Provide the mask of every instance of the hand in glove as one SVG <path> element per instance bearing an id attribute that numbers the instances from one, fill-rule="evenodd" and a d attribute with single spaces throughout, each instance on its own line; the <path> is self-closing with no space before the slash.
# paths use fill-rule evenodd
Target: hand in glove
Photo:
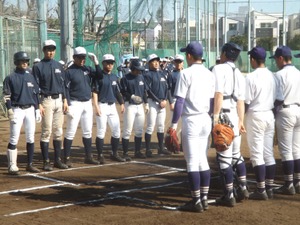
<path id="1" fill-rule="evenodd" d="M 35 116 L 37 124 L 38 123 L 40 123 L 42 119 L 40 110 L 38 109 L 35 110 Z"/>
<path id="2" fill-rule="evenodd" d="M 9 109 L 8 112 L 8 117 L 9 119 L 12 123 L 16 124 L 16 118 L 12 109 Z"/>
<path id="3" fill-rule="evenodd" d="M 133 102 L 133 103 L 137 104 L 141 104 L 143 101 L 144 100 L 140 97 L 135 95 L 131 95 L 131 99 Z"/>
<path id="4" fill-rule="evenodd" d="M 145 114 L 148 114 L 150 109 L 149 108 L 149 104 L 147 102 L 145 105 Z"/>
<path id="5" fill-rule="evenodd" d="M 89 58 L 93 61 L 95 65 L 99 65 L 99 62 L 96 55 L 92 53 L 89 52 L 88 54 Z"/>

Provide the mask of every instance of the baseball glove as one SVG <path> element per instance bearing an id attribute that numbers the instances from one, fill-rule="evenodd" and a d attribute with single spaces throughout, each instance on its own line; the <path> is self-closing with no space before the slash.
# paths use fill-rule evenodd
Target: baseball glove
<path id="1" fill-rule="evenodd" d="M 176 130 L 170 127 L 167 132 L 166 136 L 165 137 L 165 145 L 168 150 L 169 151 L 173 153 L 177 153 L 180 152 L 181 148 L 180 147 L 179 141 L 178 139 Z"/>
<path id="2" fill-rule="evenodd" d="M 213 134 L 214 148 L 215 146 L 216 151 L 221 152 L 227 150 L 232 142 L 234 138 L 234 132 L 231 126 L 227 124 L 216 124 L 214 127 L 212 132 Z"/>

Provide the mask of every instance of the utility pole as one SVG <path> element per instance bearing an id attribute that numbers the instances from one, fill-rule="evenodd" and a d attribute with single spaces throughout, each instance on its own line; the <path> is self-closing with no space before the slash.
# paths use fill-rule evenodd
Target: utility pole
<path id="1" fill-rule="evenodd" d="M 61 26 L 61 59 L 66 62 L 70 61 L 73 54 L 73 31 L 72 20 L 73 22 L 72 15 L 72 1 L 70 0 L 60 0 L 60 6 Z"/>
<path id="2" fill-rule="evenodd" d="M 44 41 L 47 40 L 47 30 L 46 13 L 47 15 L 46 6 L 46 1 L 44 0 L 38 0 L 37 2 L 38 12 L 38 16 L 39 30 L 40 42 L 40 46 L 39 50 L 40 54 L 38 55 L 42 55 L 42 46 Z"/>

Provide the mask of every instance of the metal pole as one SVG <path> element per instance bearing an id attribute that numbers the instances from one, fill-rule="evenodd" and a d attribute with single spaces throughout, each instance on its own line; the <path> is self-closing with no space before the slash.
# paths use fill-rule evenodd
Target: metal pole
<path id="1" fill-rule="evenodd" d="M 283 0 L 283 36 L 282 34 L 283 40 L 283 45 L 286 45 L 286 26 L 285 11 L 285 0 Z"/>
<path id="2" fill-rule="evenodd" d="M 161 0 L 161 28 L 162 26 L 161 33 L 161 48 L 164 49 L 164 5 L 163 7 L 164 3 L 164 0 Z"/>
<path id="3" fill-rule="evenodd" d="M 24 24 L 24 20 L 25 19 L 21 18 L 21 26 L 22 40 L 22 50 L 25 50 L 25 33 Z"/>
<path id="4" fill-rule="evenodd" d="M 185 7 L 186 11 L 186 43 L 187 45 L 190 41 L 190 30 L 189 26 L 190 22 L 190 18 L 188 17 L 190 17 L 189 8 L 189 0 L 186 0 L 186 9 Z"/>
<path id="5" fill-rule="evenodd" d="M 251 49 L 251 0 L 248 0 L 248 51 L 252 50 Z M 248 57 L 247 68 L 248 74 L 250 71 L 250 57 Z"/>
<path id="6" fill-rule="evenodd" d="M 197 41 L 201 42 L 201 27 L 200 23 L 201 25 L 200 16 L 201 15 L 200 8 L 200 1 L 196 1 L 196 37 Z"/>
<path id="7" fill-rule="evenodd" d="M 174 0 L 174 32 L 175 30 L 174 35 L 175 45 L 174 50 L 176 55 L 178 51 L 178 29 L 177 16 L 178 18 L 177 13 L 177 9 L 178 5 L 177 0 Z"/>
<path id="8" fill-rule="evenodd" d="M 39 50 L 40 54 L 38 55 L 42 55 L 42 46 L 44 41 L 47 40 L 47 30 L 46 15 L 47 15 L 46 2 L 48 1 L 44 0 L 37 0 L 38 14 L 39 29 L 40 43 Z"/>
<path id="9" fill-rule="evenodd" d="M 76 41 L 76 46 L 82 46 L 83 44 L 83 15 L 84 17 L 83 8 L 83 0 L 78 0 L 77 5 L 78 8 L 76 12 L 78 13 L 76 17 L 77 17 L 77 24 L 76 22 L 77 26 Z"/>
<path id="10" fill-rule="evenodd" d="M 225 0 L 225 6 L 224 4 L 225 9 L 224 14 L 225 12 L 224 19 L 224 27 L 223 25 L 224 29 L 224 43 L 223 44 L 227 43 L 227 0 Z"/>
<path id="11" fill-rule="evenodd" d="M 5 68 L 7 68 L 3 65 L 6 65 L 4 60 L 6 56 L 5 55 L 4 42 L 3 23 L 3 18 L 4 17 L 0 16 L 0 53 L 1 65 L 3 66 L 0 66 L 1 70 L 1 74 L 2 78 L 1 83 L 0 83 L 2 87 L 2 84 L 6 75 L 6 71 Z"/>
<path id="12" fill-rule="evenodd" d="M 73 53 L 73 48 L 72 50 L 73 44 L 73 35 L 72 20 L 73 22 L 72 15 L 72 1 L 70 0 L 60 0 L 60 6 L 61 26 L 61 59 L 67 62 L 71 60 Z"/>
<path id="13" fill-rule="evenodd" d="M 215 8 L 216 12 L 216 40 L 217 38 L 216 43 L 216 57 L 220 56 L 219 55 L 219 50 L 220 52 L 219 47 L 220 43 L 219 42 L 219 34 L 220 36 L 219 31 L 219 27 L 218 12 L 218 0 L 216 0 Z"/>
<path id="14" fill-rule="evenodd" d="M 210 66 L 210 60 L 211 44 L 211 31 L 210 26 L 211 22 L 210 15 L 210 0 L 208 0 L 207 7 L 207 12 L 208 20 L 207 18 L 208 24 L 207 23 L 208 34 L 208 38 L 207 53 L 207 65 Z"/>
<path id="15" fill-rule="evenodd" d="M 129 0 L 129 43 L 131 50 L 133 50 L 132 37 L 132 22 L 131 7 L 131 0 Z"/>

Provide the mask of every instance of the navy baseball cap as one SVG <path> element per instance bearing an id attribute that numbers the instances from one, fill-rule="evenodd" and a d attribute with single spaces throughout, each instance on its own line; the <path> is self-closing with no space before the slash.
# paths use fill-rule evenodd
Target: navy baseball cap
<path id="1" fill-rule="evenodd" d="M 279 46 L 276 50 L 274 55 L 268 58 L 272 59 L 270 58 L 274 58 L 281 57 L 279 56 L 285 57 L 289 56 L 292 57 L 291 49 L 289 47 L 285 46 Z"/>
<path id="2" fill-rule="evenodd" d="M 203 54 L 203 49 L 202 45 L 198 42 L 197 41 L 193 41 L 189 43 L 185 48 L 181 48 L 180 50 L 181 52 L 185 52 L 190 54 L 194 56 L 200 56 L 200 58 Z"/>
<path id="3" fill-rule="evenodd" d="M 145 69 L 144 66 L 141 65 L 141 61 L 138 59 L 133 59 L 130 63 L 130 69 L 133 70 L 138 70 L 143 71 Z"/>
<path id="4" fill-rule="evenodd" d="M 293 56 L 296 58 L 300 58 L 300 53 L 296 54 Z"/>
<path id="5" fill-rule="evenodd" d="M 264 48 L 262 47 L 257 46 L 257 47 L 252 48 L 251 51 L 248 51 L 248 56 L 249 54 L 252 58 L 257 59 L 265 59 L 266 57 L 266 52 Z"/>

